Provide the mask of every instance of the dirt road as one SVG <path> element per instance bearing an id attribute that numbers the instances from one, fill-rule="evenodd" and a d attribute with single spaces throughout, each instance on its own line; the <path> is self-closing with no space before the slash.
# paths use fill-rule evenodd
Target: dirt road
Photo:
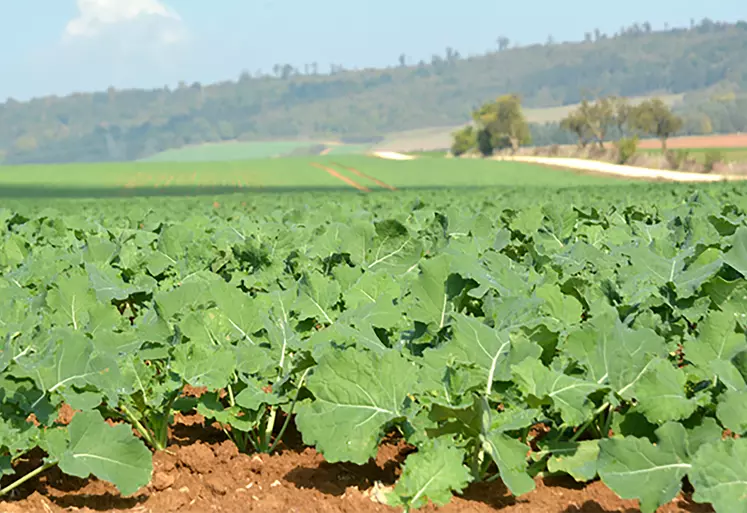
<path id="1" fill-rule="evenodd" d="M 500 156 L 493 159 L 532 163 L 550 166 L 618 176 L 656 181 L 687 182 L 714 182 L 745 179 L 746 177 L 684 172 L 619 165 L 603 162 L 583 159 L 552 157 L 518 156 Z"/>

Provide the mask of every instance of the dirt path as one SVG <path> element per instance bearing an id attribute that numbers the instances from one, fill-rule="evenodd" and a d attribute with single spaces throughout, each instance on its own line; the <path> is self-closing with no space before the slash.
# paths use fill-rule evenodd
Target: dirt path
<path id="1" fill-rule="evenodd" d="M 325 171 L 334 177 L 361 191 L 366 192 L 370 192 L 370 189 L 339 173 L 335 170 L 317 163 L 311 163 L 312 166 Z"/>
<path id="2" fill-rule="evenodd" d="M 576 170 L 585 171 L 601 174 L 657 181 L 684 182 L 715 182 L 746 179 L 747 177 L 711 174 L 684 172 L 619 165 L 592 160 L 554 157 L 514 156 L 493 157 L 494 160 L 524 162 Z"/>
<path id="3" fill-rule="evenodd" d="M 377 151 L 373 152 L 373 156 L 389 160 L 398 160 L 402 161 L 407 160 L 413 160 L 417 158 L 412 155 L 408 155 L 396 152 L 388 151 Z"/>
<path id="4" fill-rule="evenodd" d="M 341 163 L 334 162 L 333 164 L 346 170 L 352 172 L 358 176 L 373 182 L 382 187 L 393 191 L 398 190 L 394 187 L 372 176 L 366 174 L 354 168 L 340 164 Z"/>

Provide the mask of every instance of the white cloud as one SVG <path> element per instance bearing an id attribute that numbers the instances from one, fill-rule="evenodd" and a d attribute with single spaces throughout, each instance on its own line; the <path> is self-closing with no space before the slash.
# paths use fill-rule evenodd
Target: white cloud
<path id="1" fill-rule="evenodd" d="M 148 29 L 147 34 L 149 41 L 170 44 L 180 41 L 184 36 L 184 29 L 180 15 L 159 0 L 77 0 L 78 13 L 77 17 L 71 20 L 65 27 L 64 38 L 68 40 L 101 36 L 105 32 L 135 25 L 142 25 Z"/>

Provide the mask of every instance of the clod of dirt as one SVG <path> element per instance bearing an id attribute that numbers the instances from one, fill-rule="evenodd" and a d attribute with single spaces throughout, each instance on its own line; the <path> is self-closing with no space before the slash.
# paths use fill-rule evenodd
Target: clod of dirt
<path id="1" fill-rule="evenodd" d="M 189 469 L 193 472 L 199 474 L 205 474 L 211 472 L 215 457 L 214 453 L 209 446 L 201 442 L 198 442 L 192 445 L 184 447 L 179 451 L 177 460 L 180 465 Z"/>

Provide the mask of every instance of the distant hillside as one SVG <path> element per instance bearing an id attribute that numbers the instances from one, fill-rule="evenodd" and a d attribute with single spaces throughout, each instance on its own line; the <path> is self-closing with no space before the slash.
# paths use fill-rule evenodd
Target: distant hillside
<path id="1" fill-rule="evenodd" d="M 429 63 L 377 70 L 339 71 L 332 74 L 301 74 L 287 66 L 276 66 L 277 77 L 242 76 L 238 81 L 205 86 L 195 84 L 174 89 L 114 91 L 44 98 L 22 103 L 11 101 L 0 106 L 0 158 L 9 163 L 126 160 L 142 158 L 170 148 L 230 140 L 341 139 L 349 144 L 375 142 L 380 134 L 433 126 L 454 126 L 466 121 L 471 108 L 480 102 L 506 92 L 519 92 L 527 107 L 555 107 L 579 102 L 583 91 L 630 96 L 698 91 L 724 81 L 739 84 L 747 83 L 747 23 L 723 24 L 706 20 L 691 28 L 656 32 L 647 24 L 634 26 L 613 37 L 587 35 L 585 42 L 530 46 L 493 52 L 480 57 L 462 58 L 453 50 Z"/>

